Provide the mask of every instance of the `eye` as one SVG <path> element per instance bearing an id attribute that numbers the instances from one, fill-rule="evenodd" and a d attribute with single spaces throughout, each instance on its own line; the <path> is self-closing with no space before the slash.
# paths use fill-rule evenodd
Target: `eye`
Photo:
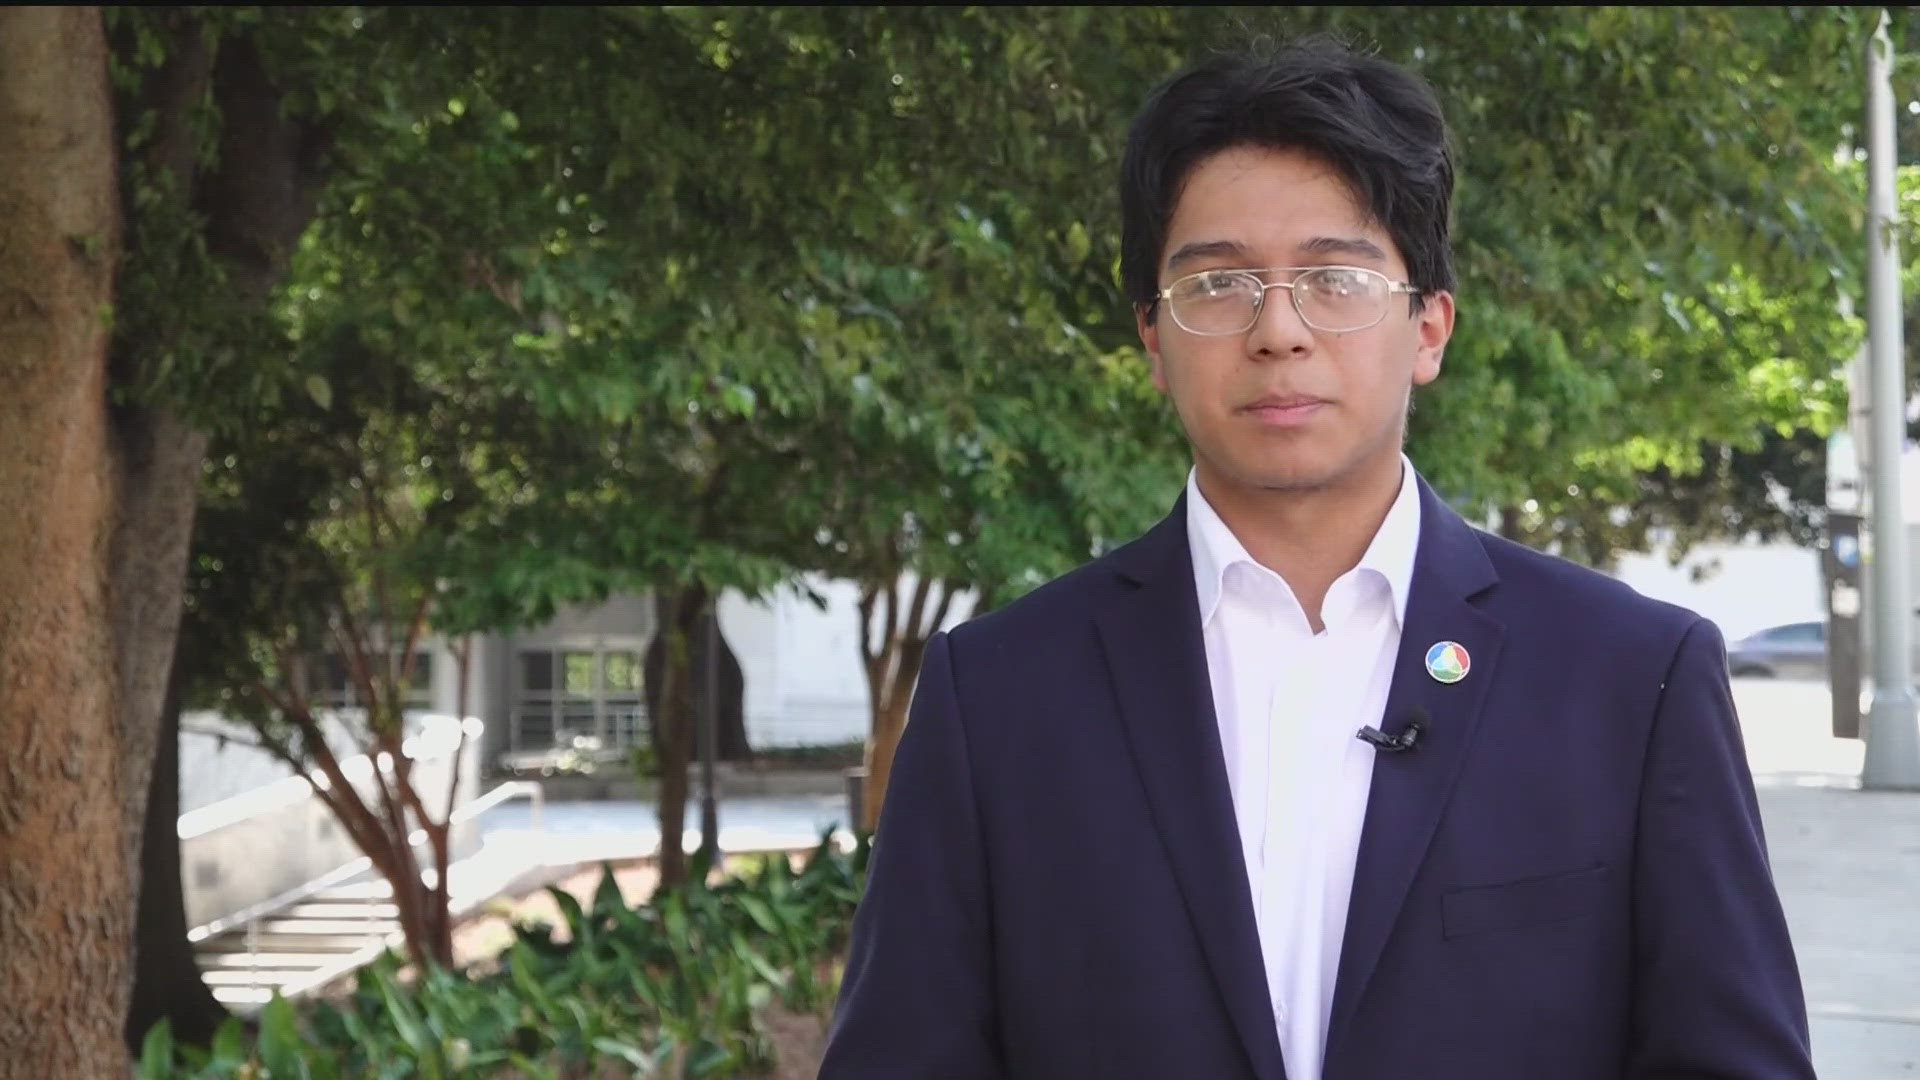
<path id="1" fill-rule="evenodd" d="M 1361 270 L 1343 267 L 1325 267 L 1316 269 L 1307 275 L 1309 286 L 1314 292 L 1330 297 L 1349 297 L 1371 293 L 1373 283 L 1369 274 Z"/>
<path id="2" fill-rule="evenodd" d="M 1242 290 L 1245 286 L 1244 275 L 1234 271 L 1208 271 L 1198 275 L 1194 281 L 1195 291 L 1208 295 L 1214 295 Z"/>

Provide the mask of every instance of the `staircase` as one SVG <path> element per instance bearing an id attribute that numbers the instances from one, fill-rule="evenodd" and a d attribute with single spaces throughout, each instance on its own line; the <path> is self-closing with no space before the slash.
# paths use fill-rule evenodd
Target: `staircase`
<path id="1" fill-rule="evenodd" d="M 275 993 L 290 998 L 359 968 L 390 946 L 400 944 L 399 925 L 389 883 L 374 877 L 324 888 L 303 899 L 208 936 L 194 944 L 204 980 L 217 1000 L 235 1012 L 250 1012 L 266 1004 Z"/>
<path id="2" fill-rule="evenodd" d="M 312 991 L 354 971 L 403 942 L 390 884 L 373 872 L 370 860 L 362 857 L 296 889 L 196 929 L 189 934 L 204 980 L 218 1001 L 236 1013 L 250 1014 L 278 995 L 291 998 Z M 492 844 L 449 867 L 450 915 L 458 920 L 541 865 L 534 852 L 492 850 Z M 542 792 L 536 783 L 516 782 L 501 785 L 455 812 L 455 822 L 465 822 L 508 799 L 526 797 L 543 806 Z M 415 834 L 416 845 L 424 842 L 424 833 Z M 422 876 L 431 885 L 433 871 Z"/>

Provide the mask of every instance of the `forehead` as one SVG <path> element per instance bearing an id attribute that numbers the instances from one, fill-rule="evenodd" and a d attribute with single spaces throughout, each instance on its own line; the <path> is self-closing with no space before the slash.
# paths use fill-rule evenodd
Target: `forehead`
<path id="1" fill-rule="evenodd" d="M 1188 174 L 1176 198 L 1162 254 L 1163 261 L 1185 247 L 1218 243 L 1238 248 L 1269 265 L 1280 265 L 1333 239 L 1367 239 L 1397 262 L 1389 235 L 1364 210 L 1339 172 L 1315 157 L 1296 151 L 1237 146 L 1202 159 Z"/>

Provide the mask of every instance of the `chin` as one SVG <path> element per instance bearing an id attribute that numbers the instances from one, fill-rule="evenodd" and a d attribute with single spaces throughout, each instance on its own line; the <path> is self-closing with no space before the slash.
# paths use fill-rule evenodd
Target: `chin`
<path id="1" fill-rule="evenodd" d="M 1320 490 L 1335 485 L 1342 471 L 1323 462 L 1305 461 L 1278 461 L 1268 460 L 1249 463 L 1245 469 L 1236 470 L 1241 481 L 1249 487 L 1274 492 L 1303 492 Z"/>

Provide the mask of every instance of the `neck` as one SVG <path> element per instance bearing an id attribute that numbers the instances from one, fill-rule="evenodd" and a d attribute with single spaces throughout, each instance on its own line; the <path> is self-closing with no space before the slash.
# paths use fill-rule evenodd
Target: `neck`
<path id="1" fill-rule="evenodd" d="M 1321 608 L 1331 583 L 1359 563 L 1397 498 L 1402 478 L 1402 461 L 1397 453 L 1382 464 L 1372 465 L 1340 482 L 1310 489 L 1269 489 L 1236 484 L 1221 479 L 1202 464 L 1197 464 L 1196 477 L 1201 493 L 1252 558 L 1286 580 L 1316 633 L 1322 630 Z"/>

